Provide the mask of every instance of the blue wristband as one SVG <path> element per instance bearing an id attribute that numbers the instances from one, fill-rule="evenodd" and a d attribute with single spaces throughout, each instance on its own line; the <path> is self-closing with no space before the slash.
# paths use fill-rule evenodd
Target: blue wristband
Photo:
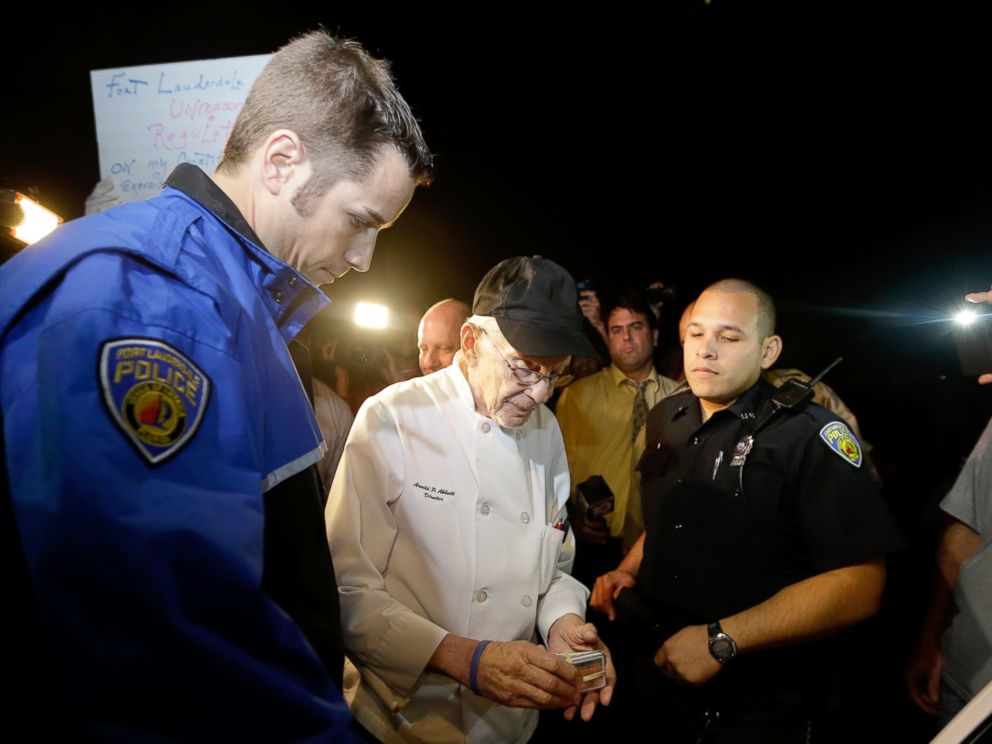
<path id="1" fill-rule="evenodd" d="M 474 650 L 471 658 L 469 674 L 469 684 L 472 691 L 477 695 L 481 694 L 478 688 L 477 681 L 478 669 L 482 654 L 485 649 L 492 641 L 484 640 L 478 643 Z"/>

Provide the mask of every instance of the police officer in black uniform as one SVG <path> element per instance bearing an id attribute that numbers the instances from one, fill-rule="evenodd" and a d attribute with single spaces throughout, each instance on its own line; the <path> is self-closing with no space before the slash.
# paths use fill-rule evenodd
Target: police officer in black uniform
<path id="1" fill-rule="evenodd" d="M 612 600 L 618 595 L 619 622 L 629 622 L 643 643 L 636 674 L 641 705 L 671 741 L 740 742 L 817 742 L 832 725 L 831 710 L 838 708 L 837 662 L 844 635 L 832 635 L 876 613 L 885 581 L 884 554 L 901 546 L 899 531 L 863 466 L 862 448 L 846 423 L 800 394 L 788 398 L 759 378 L 779 357 L 783 341 L 774 333 L 775 311 L 769 295 L 743 280 L 724 280 L 707 288 L 696 302 L 685 343 L 685 371 L 692 391 L 669 397 L 652 410 L 647 423 L 647 448 L 640 464 L 646 534 L 617 570 L 599 578 L 591 604 L 613 614 Z"/>

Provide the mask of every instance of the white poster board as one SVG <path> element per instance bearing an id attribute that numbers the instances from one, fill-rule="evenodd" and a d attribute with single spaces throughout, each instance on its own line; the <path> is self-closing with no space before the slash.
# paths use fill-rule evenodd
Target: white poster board
<path id="1" fill-rule="evenodd" d="M 175 166 L 184 162 L 194 163 L 211 174 L 220 160 L 224 145 L 252 84 L 271 55 L 251 56 L 165 64 L 125 67 L 90 71 L 95 116 L 101 179 L 112 177 L 121 202 L 153 197 Z"/>

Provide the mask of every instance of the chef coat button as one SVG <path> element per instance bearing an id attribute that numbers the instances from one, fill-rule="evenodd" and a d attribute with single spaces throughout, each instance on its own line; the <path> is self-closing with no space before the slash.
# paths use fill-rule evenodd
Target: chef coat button
<path id="1" fill-rule="evenodd" d="M 484 516 L 490 514 L 491 508 L 489 504 L 487 503 L 483 503 L 481 507 L 481 512 Z"/>
<path id="2" fill-rule="evenodd" d="M 674 529 L 678 530 L 683 528 L 683 525 L 680 523 L 678 523 L 674 525 Z"/>
<path id="3" fill-rule="evenodd" d="M 479 603 L 485 602 L 488 596 L 485 591 L 479 590 L 475 596 L 475 600 Z"/>
<path id="4" fill-rule="evenodd" d="M 520 601 L 522 606 L 527 607 L 531 606 L 532 600 L 529 595 L 524 595 Z"/>
<path id="5" fill-rule="evenodd" d="M 273 292 L 273 297 L 276 303 L 281 303 L 283 295 L 282 295 L 281 291 L 277 290 Z"/>
<path id="6" fill-rule="evenodd" d="M 296 286 L 297 282 L 297 277 L 295 276 L 290 276 L 288 282 L 288 284 L 291 288 Z"/>
<path id="7" fill-rule="evenodd" d="M 491 426 L 488 422 L 483 422 L 481 426 L 481 429 L 483 433 L 489 433 Z"/>
<path id="8" fill-rule="evenodd" d="M 526 512 L 522 512 L 520 516 L 522 522 L 525 524 L 529 523 L 530 519 L 530 515 Z"/>
<path id="9" fill-rule="evenodd" d="M 735 489 L 733 493 L 734 497 L 738 497 L 738 499 L 741 495 L 741 494 L 740 490 L 736 489 Z"/>
<path id="10" fill-rule="evenodd" d="M 698 436 L 694 436 L 696 437 L 693 437 L 692 442 L 693 445 L 698 445 L 700 441 Z"/>

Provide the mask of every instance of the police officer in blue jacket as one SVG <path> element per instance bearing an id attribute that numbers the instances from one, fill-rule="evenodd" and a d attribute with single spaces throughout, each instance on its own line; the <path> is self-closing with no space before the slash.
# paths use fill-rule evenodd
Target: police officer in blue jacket
<path id="1" fill-rule="evenodd" d="M 8 722 L 30 718 L 35 731 L 69 732 L 103 740 L 347 740 L 349 716 L 340 691 L 342 658 L 336 587 L 322 516 L 323 493 L 314 466 L 325 450 L 308 395 L 305 351 L 292 339 L 327 302 L 316 285 L 369 266 L 377 233 L 398 219 L 418 184 L 430 181 L 433 163 L 415 118 L 395 87 L 387 64 L 321 31 L 301 36 L 277 52 L 256 81 L 235 124 L 221 164 L 212 178 L 190 164 L 177 167 L 159 196 L 70 223 L 0 267 L 0 467 L 8 648 L 5 658 Z"/>

